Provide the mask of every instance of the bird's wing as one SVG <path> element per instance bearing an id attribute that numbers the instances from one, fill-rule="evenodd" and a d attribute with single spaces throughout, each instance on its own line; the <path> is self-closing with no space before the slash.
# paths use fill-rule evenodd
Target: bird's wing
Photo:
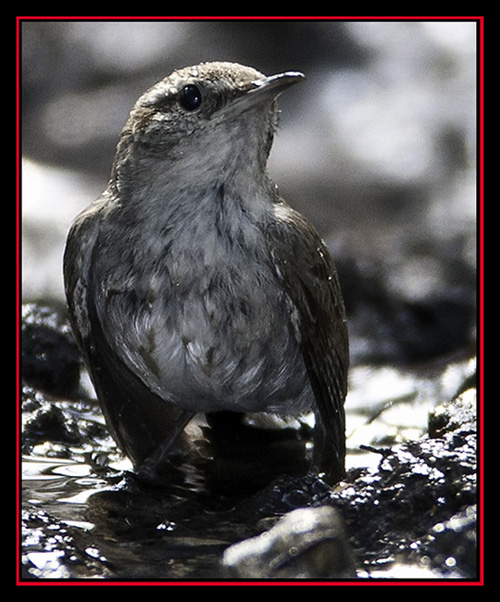
<path id="1" fill-rule="evenodd" d="M 155 387 L 153 378 L 148 379 L 149 372 L 145 366 L 137 366 L 124 343 L 123 332 L 131 328 L 126 324 L 119 325 L 112 318 L 117 312 L 105 312 L 106 287 L 104 282 L 97 282 L 92 257 L 104 245 L 99 236 L 99 206 L 97 205 L 82 213 L 75 221 L 68 235 L 64 258 L 64 275 L 67 300 L 72 327 L 86 364 L 112 434 L 125 452 L 138 468 L 149 458 L 159 462 L 192 413 L 185 413 L 159 393 L 159 387 Z"/>
<path id="2" fill-rule="evenodd" d="M 330 254 L 316 231 L 304 217 L 283 203 L 276 206 L 276 217 L 268 231 L 270 248 L 285 290 L 298 314 L 298 332 L 303 355 L 316 402 L 316 417 L 314 455 L 315 468 L 332 481 L 338 480 L 344 472 L 345 446 L 345 430 L 344 401 L 347 390 L 347 374 L 349 353 L 347 328 L 345 314 L 337 272 Z"/>
<path id="3" fill-rule="evenodd" d="M 64 284 L 70 319 L 74 335 L 81 350 L 84 348 L 84 339 L 89 335 L 89 325 L 87 299 L 89 279 L 88 256 L 95 244 L 98 234 L 98 230 L 95 226 L 95 217 L 100 209 L 97 202 L 80 213 L 74 221 L 69 231 L 64 252 L 63 265 Z"/>

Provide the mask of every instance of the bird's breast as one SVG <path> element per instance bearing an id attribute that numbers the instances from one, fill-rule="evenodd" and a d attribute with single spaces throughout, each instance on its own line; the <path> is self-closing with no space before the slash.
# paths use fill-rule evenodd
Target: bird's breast
<path id="1" fill-rule="evenodd" d="M 169 294 L 156 297 L 161 300 L 153 311 L 152 322 L 160 326 L 153 353 L 160 369 L 162 385 L 186 407 L 200 411 L 223 409 L 247 411 L 273 410 L 295 400 L 298 405 L 303 405 L 307 384 L 297 333 L 294 328 L 293 311 L 280 285 L 270 260 L 260 256 L 243 258 L 235 254 L 229 262 L 220 260 L 208 265 L 201 260 L 197 263 L 187 260 L 184 265 L 191 265 L 191 269 L 171 273 Z"/>
<path id="2" fill-rule="evenodd" d="M 311 406 L 312 395 L 301 351 L 297 311 L 285 293 L 266 241 L 265 228 L 237 203 L 230 203 L 222 193 L 198 204 L 198 212 L 189 217 L 178 211 L 170 217 L 139 224 L 127 237 L 109 234 L 102 238 L 98 247 L 100 279 L 95 283 L 104 291 L 102 309 L 109 332 L 129 366 L 157 393 L 186 409 L 202 412 L 224 410 L 255 412 L 268 411 L 295 414 Z"/>

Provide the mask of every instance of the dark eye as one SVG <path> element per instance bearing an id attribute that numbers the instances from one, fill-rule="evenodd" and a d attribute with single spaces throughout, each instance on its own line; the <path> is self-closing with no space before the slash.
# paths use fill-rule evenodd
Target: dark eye
<path id="1" fill-rule="evenodd" d="M 179 102 L 180 102 L 181 106 L 187 110 L 192 111 L 196 109 L 201 105 L 202 99 L 201 91 L 196 85 L 192 84 L 188 84 L 181 90 Z"/>

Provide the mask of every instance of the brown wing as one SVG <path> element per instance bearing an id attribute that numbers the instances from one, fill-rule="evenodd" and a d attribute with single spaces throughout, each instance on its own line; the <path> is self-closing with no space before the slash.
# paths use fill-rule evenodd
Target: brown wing
<path id="1" fill-rule="evenodd" d="M 306 219 L 283 203 L 277 206 L 276 213 L 277 219 L 269 229 L 269 240 L 279 275 L 290 299 L 298 313 L 300 340 L 303 355 L 316 402 L 315 414 L 316 418 L 313 461 L 315 469 L 323 473 L 328 481 L 335 482 L 344 475 L 345 449 L 345 425 L 344 402 L 347 390 L 347 373 L 349 357 L 347 328 L 344 307 L 338 277 L 332 258 L 316 231 Z"/>
<path id="2" fill-rule="evenodd" d="M 178 441 L 182 429 L 193 414 L 182 410 L 160 396 L 148 386 L 145 378 L 124 361 L 117 348 L 116 341 L 104 330 L 96 299 L 100 283 L 96 282 L 91 257 L 99 245 L 98 204 L 80 215 L 73 225 L 68 236 L 64 258 L 64 272 L 66 293 L 72 326 L 104 413 L 109 428 L 115 439 L 137 468 L 142 470 L 146 478 L 154 478 L 156 469 L 161 466 L 174 442 Z"/>

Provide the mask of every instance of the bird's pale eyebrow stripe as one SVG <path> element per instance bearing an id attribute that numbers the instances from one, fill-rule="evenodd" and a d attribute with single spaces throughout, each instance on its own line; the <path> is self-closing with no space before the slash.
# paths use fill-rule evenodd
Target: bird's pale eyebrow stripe
<path id="1" fill-rule="evenodd" d="M 144 100 L 144 106 L 154 106 L 170 100 L 176 97 L 178 90 L 175 86 L 171 85 L 161 86 L 147 94 Z"/>

